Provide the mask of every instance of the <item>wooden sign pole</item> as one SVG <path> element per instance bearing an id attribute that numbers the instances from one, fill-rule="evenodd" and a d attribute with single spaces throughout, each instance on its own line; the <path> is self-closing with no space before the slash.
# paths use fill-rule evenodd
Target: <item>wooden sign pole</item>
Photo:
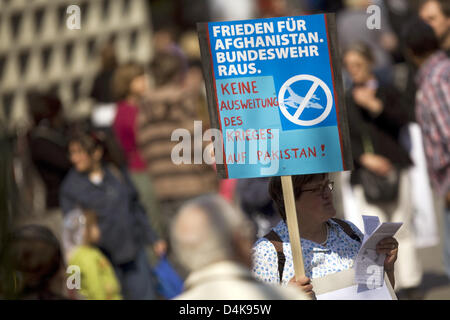
<path id="1" fill-rule="evenodd" d="M 296 280 L 305 275 L 303 259 L 298 222 L 296 210 L 295 200 L 292 181 L 292 176 L 281 176 L 282 189 L 283 193 L 286 216 L 286 220 L 288 228 L 293 260 L 295 275 Z"/>

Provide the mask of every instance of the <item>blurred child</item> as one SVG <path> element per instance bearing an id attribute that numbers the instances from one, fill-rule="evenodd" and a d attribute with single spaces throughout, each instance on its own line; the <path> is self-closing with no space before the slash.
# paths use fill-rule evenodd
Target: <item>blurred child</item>
<path id="1" fill-rule="evenodd" d="M 97 217 L 93 211 L 75 209 L 66 216 L 64 233 L 69 265 L 79 266 L 81 274 L 81 281 L 80 294 L 89 300 L 118 300 L 122 299 L 120 292 L 120 286 L 111 264 L 101 251 L 95 245 L 100 237 L 100 230 L 97 224 Z"/>

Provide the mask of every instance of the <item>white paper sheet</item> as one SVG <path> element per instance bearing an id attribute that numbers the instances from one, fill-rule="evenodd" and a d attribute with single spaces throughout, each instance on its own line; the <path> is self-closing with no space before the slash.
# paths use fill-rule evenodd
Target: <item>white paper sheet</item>
<path id="1" fill-rule="evenodd" d="M 359 252 L 355 260 L 355 282 L 359 284 L 364 285 L 371 289 L 377 288 L 382 286 L 384 282 L 384 266 L 385 254 L 377 254 L 376 249 L 378 242 L 385 238 L 394 236 L 403 223 L 384 223 L 380 224 L 378 217 L 372 216 L 363 216 L 365 231 L 364 239 Z"/>

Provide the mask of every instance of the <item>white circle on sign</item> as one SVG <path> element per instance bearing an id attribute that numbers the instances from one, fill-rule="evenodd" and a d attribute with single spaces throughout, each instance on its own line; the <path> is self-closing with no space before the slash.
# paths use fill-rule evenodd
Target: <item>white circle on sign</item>
<path id="1" fill-rule="evenodd" d="M 289 121 L 294 123 L 298 125 L 307 126 L 312 126 L 317 124 L 325 120 L 331 111 L 333 103 L 332 96 L 331 92 L 328 86 L 320 79 L 314 76 L 306 74 L 297 75 L 287 80 L 282 86 L 279 92 L 278 97 L 279 106 L 283 114 Z M 299 97 L 304 99 L 302 101 L 299 105 L 294 115 L 288 112 L 287 108 L 285 104 L 285 94 L 287 89 L 294 83 L 300 81 L 311 81 L 313 84 L 305 97 Z M 317 118 L 310 120 L 301 120 L 300 117 L 302 113 L 309 103 L 311 98 L 319 86 L 322 88 L 325 93 L 327 99 L 327 103 L 324 111 Z"/>

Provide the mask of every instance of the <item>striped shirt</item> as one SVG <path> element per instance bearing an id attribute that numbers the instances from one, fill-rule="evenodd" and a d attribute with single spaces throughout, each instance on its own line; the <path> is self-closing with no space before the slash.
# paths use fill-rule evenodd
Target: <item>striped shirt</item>
<path id="1" fill-rule="evenodd" d="M 418 89 L 416 97 L 416 118 L 422 130 L 424 146 L 430 178 L 434 189 L 438 192 L 443 195 L 450 190 L 450 61 L 444 52 L 440 51 L 429 57 L 420 68 L 416 78 Z"/>
<path id="2" fill-rule="evenodd" d="M 159 201 L 172 200 L 181 200 L 207 193 L 217 191 L 217 179 L 214 170 L 211 166 L 204 163 L 203 158 L 203 148 L 208 142 L 200 142 L 199 150 L 193 150 L 197 144 L 193 143 L 194 139 L 194 120 L 198 119 L 197 112 L 197 105 L 187 97 L 177 101 L 151 101 L 143 102 L 138 115 L 138 131 L 137 138 L 141 153 L 147 162 L 149 171 L 155 186 L 155 191 Z M 171 159 L 172 151 L 182 157 L 186 156 L 190 163 L 175 164 Z M 202 164 L 194 164 L 193 157 L 195 151 L 202 156 Z M 179 148 L 182 141 L 187 142 L 190 149 L 180 150 L 173 147 Z M 177 141 L 171 141 L 171 135 L 178 129 Z M 202 139 L 202 136 L 196 138 Z"/>

